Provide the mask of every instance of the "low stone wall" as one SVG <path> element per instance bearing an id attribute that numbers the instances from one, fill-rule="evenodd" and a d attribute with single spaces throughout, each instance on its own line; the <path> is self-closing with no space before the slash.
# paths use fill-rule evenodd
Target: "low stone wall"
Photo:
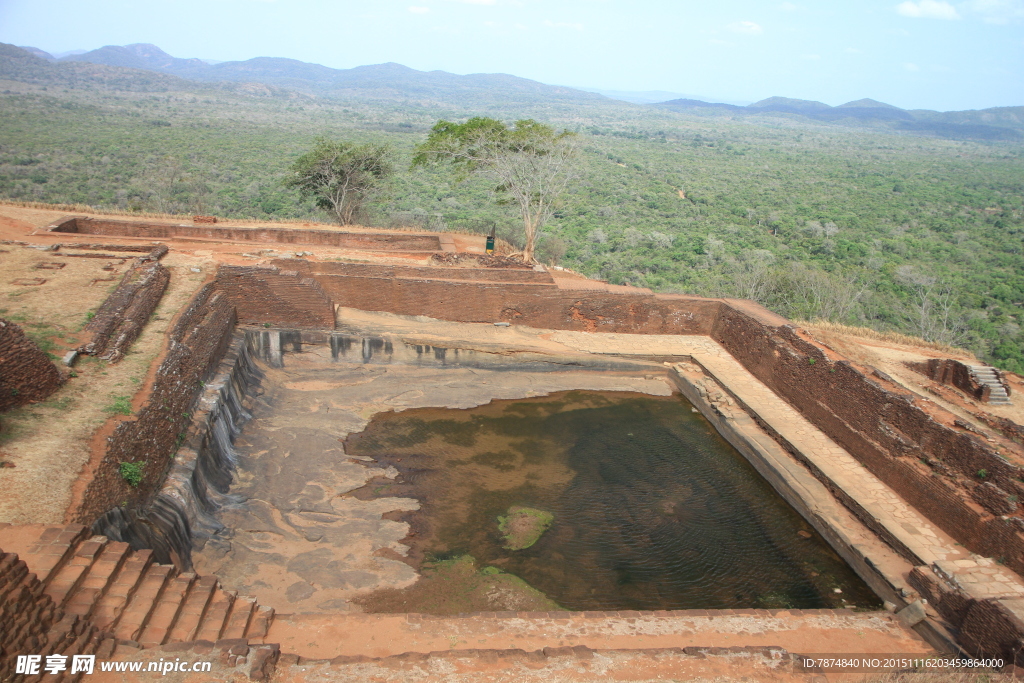
<path id="1" fill-rule="evenodd" d="M 65 377 L 38 346 L 26 336 L 20 327 L 11 321 L 0 319 L 0 412 L 33 402 L 43 400 L 59 388 L 65 381 Z"/>
<path id="2" fill-rule="evenodd" d="M 424 254 L 443 251 L 439 236 L 431 234 L 401 233 L 368 233 L 327 230 L 283 228 L 249 228 L 216 226 L 208 224 L 173 224 L 105 219 L 72 216 L 60 219 L 46 228 L 49 232 L 88 235 L 103 235 L 152 239 L 185 238 L 249 242 L 270 245 L 320 245 L 333 247 L 377 251 L 394 251 Z"/>
<path id="3" fill-rule="evenodd" d="M 92 332 L 92 339 L 80 348 L 81 352 L 97 356 L 111 362 L 119 361 L 139 335 L 164 294 L 170 279 L 169 271 L 153 259 L 145 257 L 137 260 L 125 273 L 117 287 L 103 303 L 92 320 L 87 323 L 86 330 Z"/>
<path id="4" fill-rule="evenodd" d="M 151 507 L 149 503 L 162 485 L 173 454 L 181 444 L 192 421 L 192 412 L 204 382 L 227 348 L 236 321 L 234 312 L 225 295 L 209 284 L 199 291 L 179 318 L 171 332 L 167 354 L 159 367 L 147 402 L 134 418 L 120 422 L 109 439 L 106 452 L 83 496 L 83 502 L 74 515 L 76 521 L 89 524 L 112 508 L 141 527 L 116 539 L 131 542 L 134 548 L 153 547 L 159 562 L 173 561 L 169 549 L 180 544 L 180 540 L 145 540 L 151 533 L 141 528 L 155 525 L 146 521 L 152 515 L 174 518 L 174 510 Z M 143 481 L 136 487 L 129 486 L 120 475 L 118 465 L 123 462 L 143 463 Z"/>

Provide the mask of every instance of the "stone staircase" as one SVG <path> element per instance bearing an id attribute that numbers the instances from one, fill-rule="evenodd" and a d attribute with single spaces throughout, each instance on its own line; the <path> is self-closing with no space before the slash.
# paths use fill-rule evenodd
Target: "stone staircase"
<path id="1" fill-rule="evenodd" d="M 995 369 L 989 366 L 968 366 L 974 379 L 980 384 L 989 388 L 988 399 L 988 404 L 999 405 L 1010 405 L 1011 401 L 1005 387 L 1000 381 Z"/>
<path id="2" fill-rule="evenodd" d="M 64 614 L 64 619 L 76 619 L 91 624 L 101 633 L 115 637 L 119 642 L 145 648 L 176 642 L 240 639 L 261 643 L 274 617 L 274 609 L 259 606 L 256 601 L 222 588 L 216 577 L 178 571 L 173 565 L 154 564 L 150 550 L 132 551 L 127 543 L 112 541 L 103 536 L 92 536 L 88 528 L 80 525 L 61 526 L 0 524 L 0 549 L 8 554 L 15 553 L 38 579 L 43 591 Z"/>

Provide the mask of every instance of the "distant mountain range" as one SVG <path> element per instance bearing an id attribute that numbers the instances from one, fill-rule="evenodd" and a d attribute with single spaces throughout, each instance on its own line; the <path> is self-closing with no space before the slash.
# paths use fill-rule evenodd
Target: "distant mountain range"
<path id="1" fill-rule="evenodd" d="M 822 102 L 781 97 L 772 97 L 744 106 L 709 102 L 693 99 L 677 99 L 659 103 L 654 106 L 675 111 L 701 115 L 758 116 L 768 114 L 790 114 L 828 123 L 859 123 L 880 125 L 904 131 L 937 135 L 943 137 L 994 140 L 1024 140 L 1024 107 L 1005 107 L 953 112 L 940 112 L 929 110 L 905 110 L 889 104 L 866 98 L 833 107 Z"/>
<path id="2" fill-rule="evenodd" d="M 175 58 L 152 44 L 134 44 L 126 46 L 106 46 L 92 51 L 68 55 L 58 59 L 36 48 L 21 48 L 51 62 L 81 62 L 154 71 L 202 82 L 256 82 L 295 90 L 312 95 L 374 99 L 449 102 L 470 105 L 501 101 L 518 102 L 555 101 L 594 102 L 607 101 L 601 95 L 565 87 L 550 85 L 506 74 L 482 74 L 458 75 L 442 71 L 423 72 L 395 63 L 390 63 L 339 69 L 283 58 L 259 57 L 243 61 L 210 62 L 206 60 Z"/>
<path id="3" fill-rule="evenodd" d="M 706 98 L 697 95 L 677 93 L 663 90 L 639 91 L 611 90 L 587 87 L 581 87 L 577 89 L 603 95 L 609 98 L 639 104 L 654 104 L 677 99 L 705 100 Z M 749 100 L 744 102 L 731 102 L 727 104 L 743 106 L 749 104 Z"/>
<path id="4" fill-rule="evenodd" d="M 70 51 L 57 57 L 35 47 L 18 48 L 0 43 L 0 78 L 9 78 L 16 71 L 20 78 L 41 77 L 48 63 L 63 69 L 90 64 L 149 72 L 153 77 L 140 79 L 146 88 L 157 87 L 160 77 L 186 79 L 237 89 L 238 84 L 260 83 L 271 87 L 274 92 L 295 91 L 311 96 L 379 100 L 432 106 L 437 105 L 496 112 L 510 110 L 516 105 L 575 104 L 598 104 L 628 106 L 621 101 L 699 116 L 762 117 L 766 115 L 798 117 L 818 122 L 870 127 L 960 139 L 1024 140 L 1024 107 L 1003 107 L 957 112 L 906 110 L 871 99 L 861 99 L 833 107 L 818 101 L 773 97 L 744 106 L 683 97 L 657 103 L 658 98 L 676 94 L 663 91 L 590 91 L 546 84 L 506 74 L 480 74 L 458 75 L 442 71 L 419 71 L 393 62 L 341 70 L 285 58 L 260 57 L 243 61 L 215 62 L 211 60 L 175 58 L 152 44 L 109 46 L 90 51 Z M 130 79 L 130 73 L 115 70 L 101 74 L 89 73 L 76 67 L 62 78 Z"/>

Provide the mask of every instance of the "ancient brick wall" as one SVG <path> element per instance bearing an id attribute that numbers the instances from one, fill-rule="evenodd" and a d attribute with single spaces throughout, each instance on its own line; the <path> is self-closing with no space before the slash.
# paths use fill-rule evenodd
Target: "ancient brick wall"
<path id="1" fill-rule="evenodd" d="M 767 325 L 732 307 L 724 307 L 714 326 L 713 337 L 755 375 L 841 445 L 898 494 L 973 552 L 1003 559 L 1013 570 L 1024 573 L 1024 521 L 1018 515 L 1004 518 L 991 514 L 998 504 L 994 499 L 1002 495 L 1004 511 L 1017 508 L 1010 497 L 1021 491 L 1020 470 L 1004 460 L 975 435 L 936 422 L 915 403 L 914 397 L 881 377 L 872 378 L 846 361 L 832 362 L 817 346 L 800 338 L 790 327 Z M 988 502 L 984 508 L 970 494 L 981 483 L 992 484 L 978 495 Z"/>
<path id="2" fill-rule="evenodd" d="M 284 271 L 271 267 L 254 267 L 220 266 L 216 279 L 216 288 L 227 296 L 236 310 L 239 321 L 246 324 L 264 324 L 325 329 L 333 329 L 335 322 L 333 303 L 318 281 L 302 277 L 295 271 Z"/>
<path id="3" fill-rule="evenodd" d="M 648 334 L 707 334 L 720 304 L 720 300 L 654 295 L 645 293 L 623 294 L 598 291 L 567 291 L 541 283 L 448 281 L 422 277 L 373 277 L 318 274 L 315 278 L 336 305 L 374 311 L 384 311 L 405 315 L 418 315 L 463 322 L 511 322 L 540 328 Z M 243 299 L 240 291 L 232 301 Z"/>
<path id="4" fill-rule="evenodd" d="M 929 567 L 915 567 L 909 575 L 909 582 L 939 613 L 958 633 L 958 643 L 976 657 L 1001 657 L 1008 663 L 1014 663 L 1018 666 L 1024 665 L 1024 652 L 1021 647 L 1024 636 L 1024 623 L 999 600 L 978 600 L 967 597 L 961 590 L 940 578 Z"/>
<path id="5" fill-rule="evenodd" d="M 958 642 L 975 656 L 985 658 L 1000 657 L 1018 664 L 1024 664 L 1024 655 L 1021 651 L 1021 639 L 1024 634 L 1024 624 L 1008 609 L 998 601 L 979 600 L 974 602 L 967 610 L 961 622 Z"/>
<path id="6" fill-rule="evenodd" d="M 411 266 L 334 262 L 319 262 L 296 259 L 275 259 L 271 264 L 284 270 L 296 270 L 306 276 L 333 275 L 389 278 L 398 277 L 421 279 L 429 275 L 429 279 L 438 280 L 490 281 L 497 282 L 528 282 L 552 285 L 554 281 L 549 272 L 524 269 L 497 269 L 477 268 L 431 267 L 428 271 L 422 267 Z"/>
<path id="7" fill-rule="evenodd" d="M 0 412 L 28 403 L 43 400 L 59 388 L 65 382 L 65 377 L 38 346 L 26 336 L 19 326 L 12 322 L 0 318 Z"/>
<path id="8" fill-rule="evenodd" d="M 135 261 L 125 273 L 115 291 L 110 294 L 100 307 L 95 316 L 85 327 L 94 334 L 92 338 L 80 351 L 114 362 L 119 361 L 137 338 L 165 292 L 170 279 L 169 271 L 153 259 L 143 258 Z"/>
<path id="9" fill-rule="evenodd" d="M 159 367 L 146 403 L 133 418 L 119 423 L 108 441 L 106 452 L 83 496 L 83 501 L 74 516 L 77 522 L 89 524 L 107 510 L 123 503 L 134 507 L 145 503 L 162 483 L 171 459 L 191 421 L 191 412 L 204 381 L 226 349 L 236 322 L 234 310 L 225 296 L 209 284 L 200 290 L 179 317 L 171 331 L 167 353 Z M 120 462 L 144 462 L 142 482 L 136 487 L 129 486 L 118 473 Z"/>
<path id="10" fill-rule="evenodd" d="M 410 233 L 369 233 L 283 228 L 249 228 L 217 226 L 204 224 L 171 224 L 76 217 L 67 217 L 53 224 L 48 228 L 52 232 L 117 236 L 156 239 L 167 239 L 178 237 L 250 242 L 276 246 L 292 244 L 299 245 L 322 245 L 343 248 L 386 251 L 421 252 L 428 253 L 442 251 L 439 236 Z"/>

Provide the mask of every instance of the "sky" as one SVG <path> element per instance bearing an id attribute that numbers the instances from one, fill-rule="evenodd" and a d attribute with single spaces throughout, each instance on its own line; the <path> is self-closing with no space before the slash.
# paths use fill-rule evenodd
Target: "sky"
<path id="1" fill-rule="evenodd" d="M 1024 0 L 844 0 L 816 1 L 694 0 L 219 0 L 0 0 L 0 42 L 37 47 L 52 53 L 135 43 L 153 43 L 174 56 L 229 61 L 261 56 L 284 57 L 340 68 L 394 61 L 419 70 L 442 70 L 460 74 L 502 72 L 557 85 L 630 91 L 663 90 L 697 95 L 717 101 L 755 101 L 774 95 L 838 104 L 867 97 L 908 109 L 958 110 L 1024 105 Z"/>

